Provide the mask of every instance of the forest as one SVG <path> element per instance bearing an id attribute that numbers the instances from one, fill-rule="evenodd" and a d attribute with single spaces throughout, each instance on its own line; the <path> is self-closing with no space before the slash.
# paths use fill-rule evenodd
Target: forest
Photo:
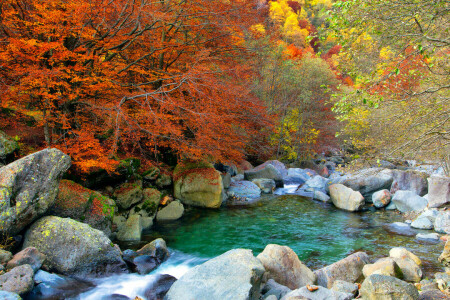
<path id="1" fill-rule="evenodd" d="M 113 173 L 121 159 L 137 157 L 146 165 L 173 166 L 181 159 L 204 159 L 214 162 L 262 161 L 270 158 L 295 163 L 332 149 L 343 149 L 355 157 L 406 159 L 410 158 L 439 161 L 449 173 L 450 156 L 449 45 L 449 1 L 351 0 L 343 1 L 321 0 L 228 0 L 218 1 L 196 0 L 89 0 L 6 0 L 0 2 L 0 82 L 1 100 L 0 129 L 19 140 L 21 156 L 48 147 L 58 148 L 72 157 L 72 172 L 81 175 L 100 169 Z"/>

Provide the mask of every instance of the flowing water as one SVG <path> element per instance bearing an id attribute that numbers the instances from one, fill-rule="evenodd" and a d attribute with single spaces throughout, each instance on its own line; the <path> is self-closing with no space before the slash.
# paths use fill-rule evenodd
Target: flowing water
<path id="1" fill-rule="evenodd" d="M 217 210 L 189 209 L 179 221 L 156 225 L 149 234 L 144 235 L 144 241 L 139 245 L 132 245 L 136 248 L 158 237 L 163 237 L 174 253 L 170 259 L 149 275 L 123 275 L 118 277 L 105 279 L 96 282 L 97 288 L 81 295 L 78 299 L 101 299 L 101 295 L 116 293 L 132 297 L 142 294 L 144 288 L 159 274 L 170 274 L 178 278 L 190 268 L 231 249 L 238 248 L 252 249 L 256 257 L 267 244 L 287 245 L 294 250 L 302 261 L 314 270 L 339 260 L 357 251 L 366 251 L 372 259 L 388 255 L 390 248 L 399 246 L 405 247 L 420 257 L 424 264 L 422 268 L 426 277 L 443 270 L 436 260 L 443 248 L 443 243 L 432 245 L 422 244 L 416 241 L 414 236 L 403 236 L 390 233 L 384 229 L 387 224 L 403 220 L 398 213 L 391 211 L 369 211 L 354 213 L 339 210 L 329 204 L 314 201 L 305 197 L 285 194 L 293 191 L 293 187 L 277 190 L 277 195 L 265 195 L 260 202 L 248 207 L 221 208 Z"/>

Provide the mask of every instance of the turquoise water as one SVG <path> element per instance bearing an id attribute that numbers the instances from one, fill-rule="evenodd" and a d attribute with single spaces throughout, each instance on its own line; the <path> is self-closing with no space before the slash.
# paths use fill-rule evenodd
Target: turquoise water
<path id="1" fill-rule="evenodd" d="M 276 244 L 288 246 L 294 250 L 302 261 L 312 268 L 318 268 L 336 261 L 356 251 L 365 251 L 373 258 L 387 256 L 389 251 L 392 247 L 401 246 L 408 248 L 424 261 L 424 271 L 438 271 L 442 269 L 436 261 L 443 248 L 443 243 L 436 245 L 423 245 L 416 242 L 414 237 L 408 237 L 390 234 L 383 229 L 383 225 L 402 220 L 400 215 L 394 212 L 377 211 L 373 212 L 352 213 L 339 210 L 330 205 L 293 195 L 267 196 L 254 206 L 248 207 L 222 208 L 218 210 L 191 209 L 186 212 L 182 219 L 172 223 L 160 224 L 154 227 L 152 232 L 145 236 L 145 240 L 149 241 L 157 237 L 163 237 L 170 248 L 192 255 L 207 258 L 214 257 L 234 248 L 243 248 L 252 249 L 255 255 L 259 254 L 267 244 Z"/>

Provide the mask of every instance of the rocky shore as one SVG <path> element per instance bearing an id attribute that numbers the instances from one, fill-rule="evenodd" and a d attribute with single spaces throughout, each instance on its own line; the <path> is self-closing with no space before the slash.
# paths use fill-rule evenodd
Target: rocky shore
<path id="1" fill-rule="evenodd" d="M 273 193 L 278 186 L 296 185 L 295 193 L 319 201 L 331 203 L 339 209 L 351 212 L 382 210 L 396 210 L 404 216 L 404 222 L 390 224 L 386 230 L 405 235 L 412 228 L 430 230 L 430 234 L 417 234 L 416 240 L 434 243 L 446 243 L 439 259 L 445 269 L 431 278 L 423 278 L 420 258 L 404 248 L 392 248 L 384 258 L 375 260 L 363 252 L 358 252 L 319 270 L 310 270 L 287 245 L 269 244 L 257 257 L 248 249 L 233 249 L 190 270 L 178 280 L 168 275 L 158 279 L 158 283 L 149 285 L 146 299 L 353 299 L 359 297 L 365 299 L 447 299 L 450 294 L 450 249 L 450 213 L 447 209 L 450 198 L 450 179 L 434 166 L 397 166 L 386 162 L 349 174 L 342 174 L 336 171 L 336 166 L 345 163 L 340 155 L 328 155 L 295 168 L 288 168 L 279 161 L 268 161 L 254 168 L 247 161 L 238 165 L 214 165 L 204 162 L 181 162 L 170 177 L 155 167 L 139 172 L 134 159 L 123 162 L 125 173 L 94 190 L 62 177 L 70 166 L 70 158 L 57 149 L 45 149 L 0 167 L 0 233 L 4 239 L 3 248 L 10 246 L 10 251 L 0 249 L 0 299 L 64 299 L 93 287 L 90 279 L 127 273 L 149 274 L 171 255 L 163 239 L 154 240 L 138 250 L 120 249 L 116 242 L 140 242 L 143 232 L 151 229 L 154 223 L 171 222 L 182 217 L 185 210 L 193 206 L 208 209 L 253 205 L 263 193 Z M 2 157 L 11 157 L 12 141 L 3 148 Z M 117 295 L 110 299 L 128 299 Z M 78 286 L 75 291 L 67 286 Z"/>

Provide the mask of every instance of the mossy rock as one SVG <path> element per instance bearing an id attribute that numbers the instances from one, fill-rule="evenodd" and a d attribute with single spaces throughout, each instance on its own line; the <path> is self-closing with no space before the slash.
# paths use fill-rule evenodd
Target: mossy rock
<path id="1" fill-rule="evenodd" d="M 143 173 L 142 172 L 142 177 L 147 180 L 156 180 L 160 174 L 160 172 L 159 168 L 152 166 L 154 167 L 151 167 Z"/>
<path id="2" fill-rule="evenodd" d="M 111 232 L 111 224 L 115 208 L 115 202 L 111 199 L 95 191 L 86 188 L 70 180 L 61 180 L 59 184 L 59 190 L 57 198 L 54 204 L 49 210 L 50 214 L 61 217 L 68 217 L 88 224 L 95 228 L 104 231 L 108 236 Z"/>
<path id="3" fill-rule="evenodd" d="M 216 208 L 220 207 L 222 200 L 221 194 L 223 189 L 222 179 L 220 174 L 210 163 L 204 162 L 189 162 L 183 162 L 177 165 L 174 171 L 174 194 L 175 198 L 179 199 L 185 204 L 201 207 Z"/>
<path id="4" fill-rule="evenodd" d="M 0 131 L 0 160 L 5 160 L 16 152 L 19 148 L 18 142 L 16 141 L 12 138 L 2 131 Z"/>
<path id="5" fill-rule="evenodd" d="M 127 209 L 131 207 L 131 206 L 140 202 L 143 200 L 143 196 L 142 181 L 138 180 L 137 181 L 127 182 L 122 184 L 115 190 L 114 195 L 116 199 L 116 203 L 123 209 Z"/>

